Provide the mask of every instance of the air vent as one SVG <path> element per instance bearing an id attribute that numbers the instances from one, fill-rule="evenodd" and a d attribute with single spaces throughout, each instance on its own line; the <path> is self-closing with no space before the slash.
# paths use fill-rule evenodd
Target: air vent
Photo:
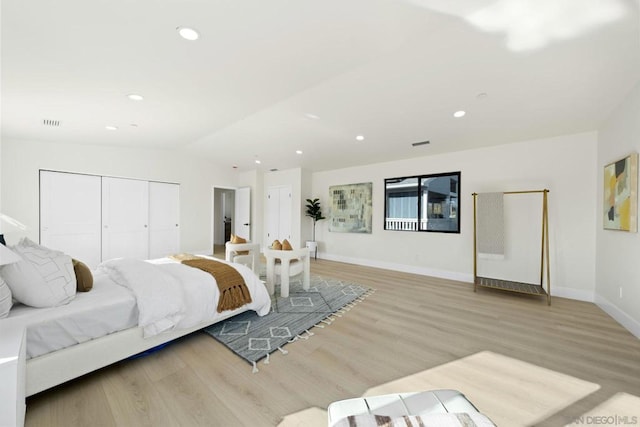
<path id="1" fill-rule="evenodd" d="M 271 171 L 269 172 L 274 172 L 279 170 L 277 168 L 273 168 L 269 170 Z"/>
<path id="2" fill-rule="evenodd" d="M 60 126 L 60 122 L 59 120 L 45 119 L 43 121 L 43 125 L 45 126 L 54 127 L 58 127 Z"/>
<path id="3" fill-rule="evenodd" d="M 416 142 L 411 144 L 413 147 L 417 147 L 418 146 L 430 144 L 430 141 L 424 141 L 420 142 Z"/>

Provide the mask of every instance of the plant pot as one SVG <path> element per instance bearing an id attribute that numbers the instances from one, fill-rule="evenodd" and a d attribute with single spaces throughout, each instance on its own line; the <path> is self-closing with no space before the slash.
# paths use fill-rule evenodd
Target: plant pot
<path id="1" fill-rule="evenodd" d="M 309 250 L 310 252 L 314 253 L 314 258 L 317 259 L 317 242 L 315 241 L 306 241 L 306 245 L 305 245 Z"/>

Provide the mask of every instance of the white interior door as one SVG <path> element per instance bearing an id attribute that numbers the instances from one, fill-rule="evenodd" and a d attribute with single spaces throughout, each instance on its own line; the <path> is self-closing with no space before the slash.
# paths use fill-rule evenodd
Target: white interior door
<path id="1" fill-rule="evenodd" d="M 251 240 L 251 226 L 250 195 L 251 197 L 250 187 L 244 187 L 235 190 L 235 201 L 233 221 L 234 221 L 234 234 L 246 238 L 247 240 Z"/>
<path id="2" fill-rule="evenodd" d="M 290 241 L 291 239 L 292 204 L 291 187 L 280 187 L 279 202 L 279 240 L 282 241 L 286 239 Z"/>
<path id="3" fill-rule="evenodd" d="M 265 215 L 265 223 L 267 240 L 264 242 L 265 246 L 270 246 L 274 240 L 279 239 L 279 188 L 275 187 L 271 187 L 267 189 L 267 197 L 265 207 L 266 210 Z"/>
<path id="4" fill-rule="evenodd" d="M 149 181 L 102 177 L 102 216 L 103 220 L 102 237 L 102 260 L 123 257 L 141 259 L 149 259 L 149 229 L 148 225 L 149 195 Z"/>
<path id="5" fill-rule="evenodd" d="M 153 182 L 149 182 L 149 258 L 154 259 L 177 253 L 180 251 L 180 230 L 179 228 L 180 206 L 179 193 L 181 187 L 177 184 Z"/>
<path id="6" fill-rule="evenodd" d="M 291 239 L 291 225 L 292 211 L 291 186 L 279 186 L 277 187 L 271 187 L 267 189 L 266 214 L 267 240 L 266 245 L 269 246 L 275 240 Z"/>
<path id="7" fill-rule="evenodd" d="M 95 176 L 60 172 L 40 171 L 40 243 L 49 248 L 61 251 L 83 262 L 93 269 L 101 262 L 101 176 Z"/>

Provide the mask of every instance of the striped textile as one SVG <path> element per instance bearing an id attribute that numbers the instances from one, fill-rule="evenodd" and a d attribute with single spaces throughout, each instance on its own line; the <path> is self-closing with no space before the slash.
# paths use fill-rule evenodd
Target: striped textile
<path id="1" fill-rule="evenodd" d="M 496 427 L 487 417 L 479 413 L 470 414 L 468 413 L 432 413 L 434 414 L 403 416 L 391 417 L 391 416 L 368 414 L 355 415 L 346 417 L 337 422 L 333 427 Z"/>

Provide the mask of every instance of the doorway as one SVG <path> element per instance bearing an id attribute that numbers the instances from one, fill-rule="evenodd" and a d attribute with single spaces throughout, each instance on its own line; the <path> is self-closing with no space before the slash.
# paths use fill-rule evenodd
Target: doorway
<path id="1" fill-rule="evenodd" d="M 213 255 L 224 258 L 224 244 L 229 241 L 232 233 L 250 240 L 251 236 L 250 209 L 250 187 L 237 188 L 225 187 L 213 187 L 212 206 L 212 239 Z"/>

